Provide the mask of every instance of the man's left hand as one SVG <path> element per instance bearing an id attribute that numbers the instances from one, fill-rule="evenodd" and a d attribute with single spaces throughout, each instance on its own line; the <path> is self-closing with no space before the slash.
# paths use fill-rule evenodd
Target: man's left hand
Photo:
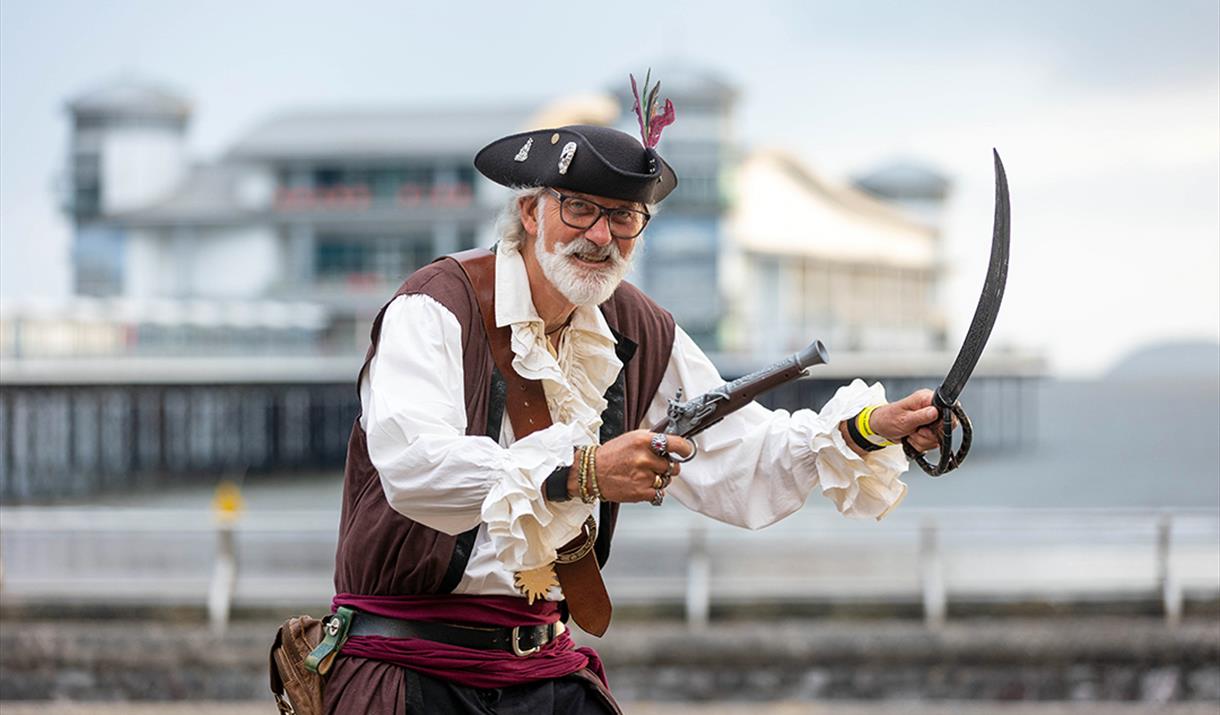
<path id="1" fill-rule="evenodd" d="M 921 389 L 898 401 L 877 407 L 870 416 L 869 424 L 874 432 L 895 443 L 899 442 L 905 437 L 917 451 L 924 452 L 937 448 L 940 442 L 938 418 L 939 414 L 938 410 L 932 403 L 934 392 L 929 389 Z M 848 444 L 856 451 L 862 454 L 864 450 L 857 448 L 851 440 L 847 439 Z M 846 433 L 846 426 L 843 422 L 842 429 Z"/>

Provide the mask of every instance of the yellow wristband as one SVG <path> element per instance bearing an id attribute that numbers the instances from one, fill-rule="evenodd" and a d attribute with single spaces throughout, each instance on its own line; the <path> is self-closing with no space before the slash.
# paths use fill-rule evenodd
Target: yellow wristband
<path id="1" fill-rule="evenodd" d="M 872 435 L 869 422 L 869 417 L 876 406 L 868 406 L 859 412 L 856 417 L 856 427 L 864 437 L 868 437 Z"/>
<path id="2" fill-rule="evenodd" d="M 875 405 L 864 408 L 857 416 L 857 428 L 864 437 L 870 442 L 879 446 L 891 446 L 895 444 L 884 437 L 876 433 L 871 427 L 870 419 L 872 412 L 881 405 Z"/>

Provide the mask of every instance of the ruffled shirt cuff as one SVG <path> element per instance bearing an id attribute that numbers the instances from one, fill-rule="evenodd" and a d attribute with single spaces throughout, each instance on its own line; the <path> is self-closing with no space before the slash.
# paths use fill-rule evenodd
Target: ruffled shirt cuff
<path id="1" fill-rule="evenodd" d="M 512 370 L 525 379 L 541 381 L 553 425 L 512 443 L 504 453 L 504 478 L 493 483 L 481 506 L 481 515 L 498 558 L 509 572 L 534 569 L 553 562 L 558 548 L 577 536 L 594 506 L 575 500 L 557 503 L 544 500 L 544 481 L 558 466 L 571 465 L 574 447 L 592 444 L 597 440 L 606 403 L 604 395 L 623 367 L 615 352 L 615 339 L 598 307 L 582 306 L 574 310 L 557 352 L 551 352 L 543 323 L 532 303 L 525 266 L 518 252 L 497 252 L 496 325 L 511 327 Z"/>
<path id="2" fill-rule="evenodd" d="M 844 442 L 838 423 L 854 416 L 866 406 L 886 403 L 884 387 L 878 382 L 870 386 L 859 379 L 839 389 L 818 414 L 817 427 L 807 445 L 815 462 L 822 493 L 833 502 L 840 513 L 852 517 L 881 519 L 900 503 L 907 493 L 907 485 L 898 477 L 910 467 L 900 444 L 860 456 Z"/>
<path id="3" fill-rule="evenodd" d="M 547 501 L 544 496 L 544 484 L 547 477 L 558 467 L 571 464 L 574 445 L 589 443 L 585 431 L 580 425 L 559 423 L 517 441 L 504 451 L 503 478 L 495 481 L 482 503 L 481 515 L 497 557 L 510 572 L 534 569 L 553 562 L 558 548 L 577 536 L 595 506 L 578 500 L 557 503 Z"/>

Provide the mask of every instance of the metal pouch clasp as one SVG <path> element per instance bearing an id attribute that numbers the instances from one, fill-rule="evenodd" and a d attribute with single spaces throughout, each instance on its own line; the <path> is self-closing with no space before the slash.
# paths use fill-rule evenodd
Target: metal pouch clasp
<path id="1" fill-rule="evenodd" d="M 325 675 L 329 670 L 336 656 L 347 638 L 351 623 L 354 610 L 347 607 L 341 607 L 323 621 L 323 640 L 305 657 L 305 668 L 320 675 Z"/>

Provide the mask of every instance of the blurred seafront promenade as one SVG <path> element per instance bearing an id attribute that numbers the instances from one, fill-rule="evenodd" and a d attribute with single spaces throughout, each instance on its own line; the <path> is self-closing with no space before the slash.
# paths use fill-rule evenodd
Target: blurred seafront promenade
<path id="1" fill-rule="evenodd" d="M 959 472 L 937 481 L 910 472 L 911 495 L 881 524 L 841 519 L 816 494 L 801 513 L 758 533 L 701 520 L 678 506 L 626 508 L 607 573 L 617 621 L 599 647 L 616 691 L 635 713 L 943 712 L 1018 713 L 1200 712 L 1220 700 L 1220 539 L 1214 435 L 1220 432 L 1217 381 L 1047 382 L 1037 385 L 1036 434 L 1026 448 L 980 452 Z M 338 472 L 247 476 L 234 538 L 237 575 L 223 635 L 208 627 L 205 615 L 220 552 L 211 481 L 143 493 L 96 496 L 82 503 L 4 507 L 0 514 L 0 547 L 5 569 L 0 588 L 0 693 L 7 712 L 22 712 L 17 700 L 233 700 L 214 710 L 164 710 L 168 712 L 261 712 L 266 648 L 279 616 L 327 611 L 341 481 Z M 65 704 L 38 712 L 97 713 L 142 711 Z M 719 703 L 713 709 L 681 702 Z"/>
<path id="2" fill-rule="evenodd" d="M 727 713 L 747 702 L 759 712 L 817 712 L 864 700 L 881 712 L 901 712 L 904 702 L 950 703 L 947 712 L 1068 712 L 1067 702 L 1085 705 L 1078 712 L 1143 712 L 1152 710 L 1090 710 L 1088 702 L 1142 704 L 1147 707 L 1220 701 L 1220 626 L 1212 619 L 1189 618 L 1174 629 L 1148 618 L 1067 617 L 1052 619 L 959 620 L 934 630 L 903 620 L 723 622 L 695 631 L 679 623 L 626 621 L 616 623 L 607 638 L 597 644 L 616 695 L 626 704 L 649 704 L 638 712 L 690 712 L 684 703 L 710 703 Z M 255 701 L 265 696 L 266 651 L 274 620 L 242 620 L 221 637 L 202 624 L 134 621 L 7 622 L 1 640 L 6 700 Z M 577 641 L 591 643 L 597 640 L 577 633 Z"/>

